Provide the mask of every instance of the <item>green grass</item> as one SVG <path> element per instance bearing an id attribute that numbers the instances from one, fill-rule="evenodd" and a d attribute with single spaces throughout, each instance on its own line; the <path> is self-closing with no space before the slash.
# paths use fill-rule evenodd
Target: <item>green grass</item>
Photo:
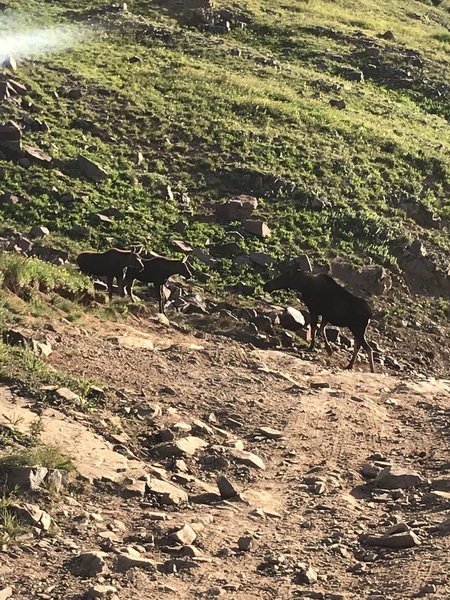
<path id="1" fill-rule="evenodd" d="M 0 380 L 5 383 L 19 385 L 29 393 L 47 402 L 50 398 L 51 393 L 42 388 L 49 386 L 66 387 L 80 396 L 80 406 L 76 407 L 88 409 L 95 408 L 89 399 L 92 382 L 82 377 L 76 377 L 68 373 L 58 371 L 49 366 L 44 360 L 34 354 L 30 350 L 17 347 L 12 347 L 0 342 Z"/>
<path id="2" fill-rule="evenodd" d="M 214 203 L 237 193 L 252 193 L 260 199 L 259 215 L 267 220 L 273 235 L 267 242 L 248 237 L 241 241 L 243 251 L 266 250 L 277 260 L 304 252 L 321 262 L 340 257 L 359 264 L 372 261 L 398 271 L 394 242 L 422 238 L 430 250 L 446 262 L 450 252 L 450 213 L 449 102 L 440 91 L 449 85 L 448 33 L 450 14 L 448 0 L 439 4 L 394 0 L 390 3 L 289 0 L 278 5 L 266 0 L 251 0 L 241 8 L 249 25 L 226 36 L 207 36 L 196 28 L 185 26 L 178 12 L 139 0 L 129 3 L 129 12 L 103 10 L 110 3 L 64 0 L 53 3 L 14 1 L 11 7 L 22 11 L 22 21 L 30 26 L 69 25 L 89 33 L 81 45 L 19 65 L 17 77 L 28 85 L 27 98 L 39 108 L 38 116 L 50 126 L 47 132 L 24 131 L 25 140 L 49 151 L 61 164 L 61 170 L 19 166 L 0 159 L 5 188 L 30 198 L 26 203 L 0 207 L 4 221 L 26 233 L 35 224 L 47 225 L 57 246 L 68 248 L 73 256 L 82 248 L 105 249 L 113 244 L 143 243 L 150 250 L 177 255 L 170 239 L 184 237 L 189 244 L 213 247 L 229 238 L 229 231 L 240 225 L 222 226 L 211 217 Z M 382 49 L 383 59 L 390 67 L 412 72 L 412 88 L 401 88 L 382 77 L 367 78 L 364 84 L 349 83 L 342 74 L 342 68 L 360 69 L 366 66 L 356 29 Z M 250 267 L 238 268 L 225 258 L 212 270 L 197 263 L 197 267 L 210 273 L 209 291 L 218 291 L 238 281 L 259 284 L 267 274 Z M 83 278 L 55 282 L 57 268 L 50 276 L 22 272 L 11 288 L 75 286 L 74 293 L 87 284 Z M 425 229 L 405 213 L 400 203 L 413 199 L 445 219 L 441 229 Z M 71 162 L 81 152 L 101 163 L 110 175 L 107 181 L 95 184 L 82 178 Z M 102 227 L 91 226 L 91 214 L 107 212 L 113 206 L 123 215 Z M 168 201 L 165 187 L 170 184 L 176 194 L 187 193 L 191 199 L 191 215 L 184 214 L 177 198 Z M 316 196 L 328 201 L 332 208 L 313 212 L 309 204 Z M 418 51 L 424 63 L 423 72 L 402 50 Z M 329 100 L 342 97 L 348 105 L 344 112 L 330 107 Z M 4 119 L 21 117 L 19 107 L 7 104 Z M 66 93 L 75 86 L 82 89 L 81 99 L 71 100 Z M 184 219 L 187 230 L 182 236 L 174 231 L 174 223 Z M 151 36 L 151 27 L 168 31 L 167 39 Z M 81 239 L 75 231 L 80 226 L 89 228 L 89 238 Z M 394 42 L 377 37 L 388 29 L 394 32 Z M 329 66 L 324 73 L 317 68 L 322 60 Z M 94 128 L 87 127 L 75 119 L 93 122 Z M 74 203 L 64 198 L 67 192 L 75 194 Z M 129 63 L 131 56 L 140 56 L 142 62 Z M 137 165 L 138 151 L 144 155 L 143 164 Z M 234 8 L 232 1 L 218 4 Z"/>
<path id="3" fill-rule="evenodd" d="M 0 457 L 0 469 L 9 470 L 20 467 L 37 466 L 41 466 L 50 469 L 57 469 L 69 472 L 74 470 L 74 466 L 71 460 L 63 454 L 60 449 L 53 446 L 42 445 L 26 449 L 20 450 Z"/>

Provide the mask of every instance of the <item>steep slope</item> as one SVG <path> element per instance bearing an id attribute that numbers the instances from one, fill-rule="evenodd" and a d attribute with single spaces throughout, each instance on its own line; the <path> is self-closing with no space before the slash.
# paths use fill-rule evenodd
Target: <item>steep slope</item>
<path id="1" fill-rule="evenodd" d="M 268 241 L 252 236 L 237 239 L 243 253 L 264 248 L 277 260 L 306 251 L 321 261 L 341 256 L 360 263 L 372 260 L 400 274 L 403 268 L 412 290 L 441 295 L 449 290 L 446 275 L 449 248 L 448 55 L 449 3 L 393 2 L 379 6 L 372 3 L 291 1 L 274 8 L 272 2 L 222 3 L 213 8 L 206 2 L 131 2 L 126 9 L 109 3 L 71 2 L 11 2 L 2 14 L 2 28 L 13 36 L 42 27 L 58 27 L 49 38 L 72 47 L 42 57 L 37 51 L 41 38 L 33 32 L 23 53 L 37 56 L 20 60 L 15 77 L 28 87 L 21 103 L 11 98 L 2 102 L 2 119 L 15 118 L 23 128 L 24 143 L 35 144 L 53 156 L 52 167 L 1 159 L 4 190 L 25 198 L 21 203 L 0 206 L 6 224 L 25 232 L 34 224 L 48 226 L 53 240 L 64 247 L 99 246 L 140 241 L 158 252 L 173 251 L 170 241 L 175 223 L 187 243 L 204 247 L 230 240 L 227 228 L 214 220 L 211 202 L 239 193 L 252 193 L 260 199 L 259 212 L 273 231 Z M 252 266 L 241 266 L 238 275 L 231 259 L 225 257 L 213 271 L 212 288 L 240 280 L 260 282 Z M 76 158 L 80 153 L 99 162 L 109 175 L 93 183 L 81 176 Z M 443 270 L 437 279 L 411 275 L 422 251 L 411 244 L 420 238 L 431 258 L 421 270 Z M 3 53 L 18 47 L 11 41 Z M 97 213 L 105 214 L 110 219 L 98 220 Z"/>

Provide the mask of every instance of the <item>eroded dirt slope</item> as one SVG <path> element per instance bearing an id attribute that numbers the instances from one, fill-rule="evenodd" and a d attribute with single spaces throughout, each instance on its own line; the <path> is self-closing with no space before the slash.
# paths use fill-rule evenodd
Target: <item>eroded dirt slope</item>
<path id="1" fill-rule="evenodd" d="M 2 547 L 1 585 L 13 587 L 13 598 L 76 599 L 101 594 L 126 600 L 158 596 L 170 598 L 288 599 L 298 598 L 403 600 L 424 592 L 435 600 L 450 597 L 450 528 L 445 525 L 450 513 L 450 382 L 431 378 L 405 378 L 369 373 L 364 359 L 353 373 L 323 369 L 317 364 L 283 352 L 263 351 L 211 336 L 187 333 L 138 320 L 131 326 L 88 319 L 83 329 L 55 323 L 51 337 L 55 350 L 48 360 L 53 367 L 98 380 L 105 388 L 106 400 L 93 412 L 64 402 L 44 406 L 5 387 L 0 389 L 2 423 L 25 430 L 41 414 L 43 443 L 58 443 L 74 460 L 84 478 L 66 493 L 33 492 L 31 501 L 49 512 L 56 525 L 53 535 L 28 535 L 21 544 Z M 399 549 L 368 545 L 365 534 L 380 535 L 395 525 L 410 547 Z M 99 574 L 77 576 L 75 557 L 91 550 L 105 552 Z M 164 504 L 152 488 L 155 479 L 172 483 L 186 495 L 176 506 Z M 389 486 L 362 475 L 362 464 L 372 475 L 389 464 L 406 476 Z M 215 478 L 225 474 L 241 494 L 227 501 L 220 497 Z M 197 537 L 191 544 L 173 544 L 170 532 L 190 523 Z M 191 436 L 205 442 L 191 454 L 173 449 L 177 440 Z M 132 552 L 152 562 L 124 570 L 119 556 Z M 243 536 L 253 539 L 249 549 L 240 552 L 237 541 Z M 151 482 L 142 488 L 135 482 L 142 473 L 150 476 Z M 91 591 L 98 584 L 116 589 Z"/>

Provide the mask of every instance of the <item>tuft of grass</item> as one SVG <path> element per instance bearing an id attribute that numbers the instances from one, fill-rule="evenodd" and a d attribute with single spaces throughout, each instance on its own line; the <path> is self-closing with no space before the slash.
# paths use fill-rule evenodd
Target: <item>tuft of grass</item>
<path id="1" fill-rule="evenodd" d="M 58 447 L 47 445 L 41 445 L 8 454 L 0 457 L 0 468 L 7 470 L 11 470 L 18 467 L 24 467 L 41 466 L 46 468 L 63 470 L 69 472 L 73 471 L 75 467 L 71 459 L 65 456 Z"/>
<path id="2" fill-rule="evenodd" d="M 12 511 L 11 507 L 14 501 L 11 497 L 5 497 L 0 499 L 0 542 L 7 545 L 13 543 L 21 536 L 30 530 L 31 527 L 21 522 Z"/>
<path id="3" fill-rule="evenodd" d="M 69 294 L 74 296 L 93 291 L 93 284 L 91 280 L 73 268 L 67 267 L 59 267 L 35 258 L 29 258 L 14 254 L 2 252 L 0 256 L 0 285 L 15 294 L 26 295 L 33 291 L 39 291 L 44 293 L 55 292 L 62 295 Z"/>
<path id="4" fill-rule="evenodd" d="M 17 347 L 11 347 L 0 342 L 0 379 L 6 383 L 20 385 L 29 393 L 45 401 L 48 393 L 41 388 L 48 386 L 68 387 L 81 398 L 80 408 L 95 408 L 89 398 L 89 392 L 94 383 L 82 377 L 77 377 L 65 372 L 54 370 L 46 362 L 29 350 Z"/>

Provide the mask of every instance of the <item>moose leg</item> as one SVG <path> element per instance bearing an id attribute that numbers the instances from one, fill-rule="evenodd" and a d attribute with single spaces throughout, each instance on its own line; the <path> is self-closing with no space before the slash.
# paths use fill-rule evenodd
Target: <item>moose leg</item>
<path id="1" fill-rule="evenodd" d="M 165 314 L 164 309 L 164 296 L 163 285 L 160 285 L 159 288 L 159 311 L 160 313 Z"/>
<path id="2" fill-rule="evenodd" d="M 357 338 L 355 338 L 355 342 L 354 351 L 351 359 L 349 363 L 346 368 L 346 369 L 350 370 L 352 369 L 356 359 L 358 353 L 361 346 L 361 344 Z"/>
<path id="3" fill-rule="evenodd" d="M 139 298 L 133 294 L 133 288 L 135 281 L 133 280 L 130 282 L 129 282 L 126 288 L 126 292 L 127 292 L 133 302 L 135 302 L 139 300 Z"/>
<path id="4" fill-rule="evenodd" d="M 365 328 L 361 331 L 353 331 L 355 338 L 355 346 L 353 355 L 347 369 L 352 369 L 358 353 L 360 348 L 363 347 L 366 352 L 368 356 L 371 372 L 375 373 L 373 357 L 373 352 L 365 337 Z"/>
<path id="5" fill-rule="evenodd" d="M 319 336 L 323 333 L 323 336 L 327 353 L 330 355 L 333 353 L 333 349 L 329 343 L 326 332 L 326 326 L 328 322 L 323 316 L 322 319 L 320 327 L 317 335 Z"/>
<path id="6" fill-rule="evenodd" d="M 368 356 L 370 367 L 372 373 L 375 373 L 374 363 L 373 356 L 373 351 L 371 347 L 365 338 L 366 337 L 363 337 L 362 346 L 366 352 Z"/>
<path id="7" fill-rule="evenodd" d="M 310 345 L 307 350 L 312 352 L 315 348 L 316 333 L 318 321 L 318 315 L 314 313 L 310 313 L 311 315 L 311 340 Z"/>
<path id="8" fill-rule="evenodd" d="M 113 283 L 114 277 L 112 276 L 108 276 L 107 279 L 108 293 L 110 301 L 112 299 L 113 291 Z"/>
<path id="9" fill-rule="evenodd" d="M 116 276 L 118 289 L 119 291 L 120 297 L 125 297 L 124 280 L 124 278 L 122 274 Z"/>

